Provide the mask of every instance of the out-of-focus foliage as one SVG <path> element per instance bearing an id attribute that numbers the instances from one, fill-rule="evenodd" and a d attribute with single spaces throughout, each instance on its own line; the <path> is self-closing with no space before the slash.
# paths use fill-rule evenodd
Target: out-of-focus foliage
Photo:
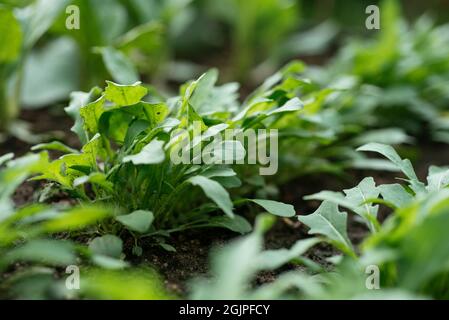
<path id="1" fill-rule="evenodd" d="M 61 297 L 67 294 L 59 280 L 54 277 L 57 273 L 56 268 L 77 264 L 81 256 L 87 257 L 92 256 L 86 249 L 63 237 L 58 240 L 49 236 L 68 232 L 73 233 L 92 226 L 111 215 L 111 211 L 106 208 L 98 206 L 87 206 L 68 208 L 64 206 L 37 204 L 16 208 L 12 200 L 12 196 L 18 186 L 31 175 L 35 174 L 44 166 L 48 164 L 48 156 L 44 153 L 26 156 L 15 160 L 9 160 L 13 155 L 3 156 L 0 161 L 0 165 L 6 162 L 6 167 L 0 170 L 0 276 L 8 274 L 8 278 L 2 281 L 0 288 L 0 296 L 13 298 L 31 298 L 35 299 Z"/>
<path id="2" fill-rule="evenodd" d="M 30 176 L 34 175 L 48 165 L 48 154 L 39 153 L 12 160 L 12 154 L 4 155 L 0 159 L 0 180 L 0 276 L 2 280 L 0 287 L 0 298 L 37 299 L 57 299 L 80 298 L 105 299 L 163 299 L 171 297 L 166 292 L 156 272 L 148 267 L 129 269 L 121 272 L 117 270 L 128 266 L 122 259 L 121 240 L 112 236 L 92 239 L 89 248 L 72 240 L 77 237 L 92 238 L 95 233 L 96 226 L 102 221 L 109 219 L 114 215 L 114 210 L 103 206 L 86 204 L 81 206 L 34 204 L 16 208 L 11 197 L 17 188 Z M 74 285 L 68 277 L 74 275 L 65 271 L 67 267 L 75 267 L 79 269 L 79 290 L 71 290 L 67 285 L 67 281 Z M 115 246 L 118 250 L 112 256 L 111 251 Z M 114 240 L 119 241 L 119 245 L 114 244 Z"/>
<path id="3" fill-rule="evenodd" d="M 449 172 L 447 168 L 430 167 L 426 184 L 418 180 L 409 161 L 401 159 L 390 146 L 379 144 L 368 144 L 359 150 L 374 151 L 382 154 L 403 172 L 407 179 L 407 185 L 393 184 L 376 186 L 372 178 L 366 178 L 357 187 L 347 190 L 343 194 L 334 192 L 322 192 L 308 198 L 325 200 L 317 211 L 311 215 L 298 217 L 310 229 L 309 233 L 320 238 L 303 239 L 290 249 L 263 251 L 263 234 L 270 226 L 268 217 L 260 218 L 252 234 L 236 241 L 214 255 L 212 261 L 213 279 L 193 281 L 191 298 L 196 299 L 344 299 L 380 299 L 447 298 L 449 284 L 447 280 L 449 255 L 446 227 L 449 219 Z M 334 265 L 330 271 L 324 271 L 313 264 L 302 254 L 322 240 L 329 243 L 342 252 L 343 256 L 333 257 L 328 261 Z M 339 212 L 339 207 L 344 207 L 358 215 L 363 223 L 371 229 L 371 233 L 357 249 L 347 235 L 347 212 Z M 260 272 L 278 269 L 289 262 L 305 264 L 306 269 L 288 271 L 280 274 L 273 282 L 254 288 L 250 284 Z M 392 213 L 382 225 L 376 219 L 379 202 L 393 209 Z"/>
<path id="4" fill-rule="evenodd" d="M 16 8 L 16 10 L 9 6 L 0 4 L 0 26 L 2 39 L 0 50 L 0 111 L 2 115 L 0 119 L 0 130 L 7 130 L 11 121 L 16 117 L 19 111 L 22 73 L 23 73 L 22 67 L 24 62 L 32 48 L 35 44 L 51 26 L 59 14 L 65 7 L 69 1 L 40 0 L 24 8 Z"/>
<path id="5" fill-rule="evenodd" d="M 449 102 L 448 96 L 449 70 L 449 24 L 437 26 L 427 15 L 423 16 L 411 25 L 402 18 L 397 1 L 384 1 L 381 10 L 381 28 L 374 39 L 364 40 L 355 38 L 346 44 L 335 59 L 327 67 L 310 70 L 309 76 L 320 84 L 343 88 L 346 92 L 331 103 L 339 109 L 339 113 L 348 113 L 348 120 L 366 128 L 379 128 L 398 127 L 415 136 L 425 135 L 430 131 L 433 139 L 445 141 L 446 133 L 442 133 L 443 129 L 447 129 L 446 119 Z"/>

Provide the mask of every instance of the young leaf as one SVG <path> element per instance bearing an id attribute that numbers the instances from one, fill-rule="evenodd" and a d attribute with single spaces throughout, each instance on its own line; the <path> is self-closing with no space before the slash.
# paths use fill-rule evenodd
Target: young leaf
<path id="1" fill-rule="evenodd" d="M 342 190 L 346 194 L 345 199 L 353 204 L 354 208 L 354 212 L 358 214 L 363 217 L 366 221 L 372 232 L 378 228 L 377 218 L 378 206 L 374 206 L 366 202 L 370 200 L 378 198 L 380 192 L 376 186 L 374 179 L 371 177 L 367 177 L 360 182 L 359 185 L 351 189 Z"/>
<path id="2" fill-rule="evenodd" d="M 123 247 L 123 243 L 121 239 L 116 236 L 112 235 L 104 235 L 104 236 L 93 239 L 89 245 L 89 249 L 96 255 L 104 256 L 119 259 L 121 256 Z"/>
<path id="3" fill-rule="evenodd" d="M 124 215 L 116 217 L 116 220 L 121 223 L 131 231 L 135 231 L 141 233 L 145 233 L 150 227 L 154 219 L 154 215 L 151 211 L 137 210 L 128 215 Z"/>
<path id="4" fill-rule="evenodd" d="M 428 183 L 427 190 L 430 191 L 438 191 L 445 187 L 449 185 L 449 169 L 447 168 L 442 168 L 434 166 L 429 167 L 429 173 L 427 179 Z"/>
<path id="5" fill-rule="evenodd" d="M 383 199 L 388 202 L 392 204 L 397 208 L 402 208 L 408 206 L 413 200 L 413 196 L 404 189 L 401 185 L 397 184 L 391 184 L 387 185 L 381 185 L 378 187 Z"/>
<path id="6" fill-rule="evenodd" d="M 112 47 L 106 47 L 100 49 L 104 63 L 114 81 L 120 84 L 125 85 L 129 85 L 135 83 L 139 81 L 139 75 L 135 67 L 131 61 L 121 52 Z"/>
<path id="7" fill-rule="evenodd" d="M 136 104 L 146 95 L 147 95 L 148 91 L 145 87 L 143 87 L 139 81 L 131 85 L 121 85 L 114 83 L 110 81 L 107 81 L 107 86 L 105 90 L 105 98 L 120 107 L 123 106 L 128 106 Z"/>
<path id="8" fill-rule="evenodd" d="M 44 223 L 44 230 L 51 233 L 58 232 L 78 230 L 90 225 L 94 224 L 103 219 L 111 215 L 111 211 L 106 208 L 95 206 L 86 206 L 84 207 L 80 207 L 74 208 L 60 215 L 56 218 Z"/>
<path id="9" fill-rule="evenodd" d="M 241 234 L 245 234 L 251 231 L 253 229 L 252 228 L 248 221 L 244 218 L 241 216 L 237 215 L 232 218 L 228 217 L 229 216 L 214 217 L 210 219 L 207 223 L 209 225 L 213 227 L 218 227 L 225 228 L 230 230 Z"/>
<path id="10" fill-rule="evenodd" d="M 79 153 L 79 151 L 68 146 L 58 141 L 54 141 L 49 143 L 44 143 L 36 145 L 31 148 L 32 151 L 48 150 L 52 150 L 59 151 L 65 153 Z"/>
<path id="11" fill-rule="evenodd" d="M 233 204 L 231 200 L 228 192 L 217 182 L 203 176 L 195 176 L 191 178 L 190 177 L 189 182 L 193 185 L 201 187 L 206 196 L 215 202 L 219 208 L 223 210 L 228 216 L 232 218 L 234 217 L 233 208 Z"/>
<path id="12" fill-rule="evenodd" d="M 249 200 L 253 202 L 264 208 L 266 211 L 274 215 L 282 217 L 292 217 L 296 215 L 296 211 L 292 205 L 286 204 L 279 202 L 271 200 L 255 199 L 251 199 Z"/>
<path id="13" fill-rule="evenodd" d="M 355 254 L 353 250 L 352 245 L 347 235 L 347 212 L 339 212 L 337 204 L 325 200 L 313 214 L 306 216 L 298 216 L 298 220 L 310 227 L 309 234 L 316 234 L 324 236 L 326 238 L 338 248 L 347 254 L 355 257 Z"/>
<path id="14" fill-rule="evenodd" d="M 282 106 L 266 113 L 267 116 L 271 116 L 275 114 L 279 114 L 281 113 L 298 111 L 302 109 L 304 105 L 304 104 L 300 99 L 296 97 L 288 101 Z"/>
<path id="15" fill-rule="evenodd" d="M 88 183 L 94 184 L 100 186 L 106 190 L 110 192 L 112 192 L 114 187 L 114 184 L 110 181 L 107 180 L 107 176 L 104 174 L 100 172 L 94 172 L 90 174 L 90 175 L 77 178 L 74 180 L 73 185 L 75 187 Z"/>
<path id="16" fill-rule="evenodd" d="M 98 123 L 101 116 L 105 111 L 104 102 L 105 104 L 105 99 L 104 95 L 95 101 L 88 104 L 80 108 L 80 115 L 83 120 L 83 127 L 86 132 L 93 136 L 99 131 Z"/>
<path id="17" fill-rule="evenodd" d="M 66 113 L 74 120 L 74 124 L 70 131 L 75 133 L 83 144 L 87 143 L 88 138 L 83 128 L 83 124 L 84 122 L 80 112 L 81 108 L 85 106 L 99 98 L 102 92 L 100 88 L 96 87 L 87 93 L 83 92 L 73 92 L 70 96 L 70 104 L 65 109 Z"/>
<path id="18" fill-rule="evenodd" d="M 422 193 L 424 190 L 425 192 L 423 183 L 419 181 L 414 170 L 410 160 L 406 159 L 402 160 L 397 153 L 394 148 L 388 145 L 377 143 L 369 143 L 357 149 L 357 151 L 365 151 L 376 152 L 382 155 L 388 159 L 400 169 L 406 176 L 409 180 L 411 184 L 413 190 L 417 193 Z"/>
<path id="19" fill-rule="evenodd" d="M 163 148 L 164 142 L 160 140 L 153 140 L 147 145 L 137 154 L 129 156 L 126 156 L 123 160 L 124 163 L 131 162 L 136 165 L 147 164 L 157 164 L 163 162 L 165 158 L 165 153 Z"/>

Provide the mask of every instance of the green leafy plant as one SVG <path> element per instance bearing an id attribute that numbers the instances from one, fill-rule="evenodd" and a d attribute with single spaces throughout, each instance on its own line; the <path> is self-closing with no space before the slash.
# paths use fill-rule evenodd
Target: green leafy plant
<path id="1" fill-rule="evenodd" d="M 374 265 L 381 267 L 382 284 L 386 286 L 397 286 L 415 293 L 440 298 L 444 297 L 448 283 L 445 279 L 447 271 L 445 266 L 448 258 L 443 243 L 446 243 L 445 234 L 435 224 L 444 225 L 448 215 L 447 201 L 448 197 L 449 173 L 448 169 L 434 166 L 430 167 L 426 183 L 420 181 L 417 177 L 410 161 L 401 159 L 391 146 L 373 143 L 361 147 L 359 150 L 379 153 L 385 157 L 404 173 L 407 185 L 396 184 L 376 185 L 373 178 L 366 178 L 356 187 L 340 193 L 324 191 L 306 198 L 324 201 L 318 210 L 310 216 L 299 217 L 300 221 L 311 228 L 310 233 L 320 235 L 353 259 L 359 256 L 346 235 L 347 214 L 339 212 L 338 206 L 348 209 L 358 215 L 369 228 L 371 233 L 361 246 L 362 252 L 359 260 L 362 264 L 367 261 Z M 394 211 L 381 226 L 377 219 L 378 204 L 385 205 Z M 423 268 L 423 264 L 429 264 L 429 269 Z"/>
<path id="2" fill-rule="evenodd" d="M 224 227 L 240 233 L 249 232 L 250 226 L 244 218 L 234 214 L 234 204 L 248 203 L 247 199 L 238 199 L 233 202 L 227 189 L 238 187 L 242 184 L 232 167 L 221 161 L 211 163 L 174 163 L 171 156 L 185 150 L 194 155 L 193 145 L 184 146 L 185 139 L 189 138 L 196 145 L 203 144 L 203 152 L 221 155 L 225 149 L 233 150 L 232 154 L 226 154 L 222 160 L 239 160 L 246 155 L 242 143 L 224 136 L 225 129 L 230 128 L 240 132 L 250 129 L 268 129 L 285 115 L 299 110 L 302 104 L 298 98 L 290 99 L 282 94 L 272 95 L 272 91 L 259 92 L 260 99 L 248 102 L 239 108 L 236 99 L 237 86 L 233 83 L 216 88 L 217 72 L 212 70 L 198 79 L 183 86 L 179 97 L 167 101 L 149 102 L 142 100 L 148 93 L 147 89 L 139 83 L 126 86 L 109 82 L 104 91 L 96 88 L 89 93 L 73 93 L 71 105 L 65 110 L 76 120 L 73 129 L 84 145 L 79 152 L 56 142 L 35 146 L 33 150 L 54 149 L 65 154 L 41 170 L 41 174 L 36 179 L 52 181 L 81 201 L 110 204 L 128 214 L 116 218 L 117 223 L 104 224 L 104 232 L 115 234 L 124 226 L 136 236 L 165 236 L 173 232 L 202 227 Z M 295 215 L 294 208 L 271 200 L 251 200 L 274 215 L 289 216 Z M 220 142 L 208 141 L 210 137 L 217 136 L 223 137 Z M 223 211 L 227 216 L 210 215 L 218 210 Z M 157 97 L 149 96 L 148 101 Z"/>

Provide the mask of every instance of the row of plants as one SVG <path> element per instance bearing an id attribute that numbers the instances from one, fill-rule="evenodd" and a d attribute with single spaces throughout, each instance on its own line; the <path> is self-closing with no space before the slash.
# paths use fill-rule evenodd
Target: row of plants
<path id="1" fill-rule="evenodd" d="M 141 49 L 138 44 L 149 43 L 161 27 L 144 18 L 144 26 L 132 26 L 119 42 L 93 39 L 86 45 L 86 55 L 95 44 L 106 68 L 102 71 L 87 67 L 91 77 L 112 77 L 104 89 L 95 87 L 88 92 L 74 91 L 66 111 L 74 121 L 73 131 L 79 139 L 80 149 L 57 141 L 35 145 L 29 155 L 19 158 L 9 153 L 0 157 L 0 295 L 9 298 L 64 298 L 161 299 L 175 297 L 164 288 L 161 278 L 147 265 L 130 262 L 156 247 L 173 253 L 177 249 L 171 241 L 173 234 L 191 229 L 222 228 L 245 235 L 212 256 L 212 278 L 193 280 L 188 297 L 226 299 L 335 298 L 448 298 L 447 253 L 444 230 L 448 212 L 448 168 L 430 167 L 426 183 L 419 180 L 410 161 L 402 159 L 391 146 L 420 141 L 425 134 L 437 141 L 447 142 L 448 70 L 448 26 L 433 26 L 426 16 L 410 27 L 402 20 L 396 2 L 386 1 L 383 8 L 382 32 L 377 40 L 350 41 L 330 64 L 322 68 L 309 67 L 298 61 L 292 62 L 267 79 L 241 102 L 238 83 L 218 84 L 218 70 L 210 70 L 197 79 L 183 84 L 175 97 L 152 85 L 138 82 L 141 73 L 159 74 L 151 67 L 141 65 L 150 62 L 154 47 Z M 314 173 L 347 174 L 349 168 L 401 171 L 403 184 L 376 184 L 372 177 L 365 178 L 356 187 L 339 192 L 322 191 L 306 199 L 324 201 L 315 213 L 297 217 L 294 206 L 277 201 L 277 187 L 296 177 Z M 9 110 L 17 110 L 17 95 L 10 96 L 11 81 L 19 81 L 24 57 L 48 29 L 57 34 L 61 10 L 69 3 L 50 6 L 53 17 L 43 26 L 31 11 L 51 2 L 39 1 L 30 5 L 12 12 L 7 5 L 0 10 L 11 31 L 11 51 L 0 50 L 0 67 L 7 75 L 2 97 L 13 97 L 14 104 L 0 103 Z M 280 162 L 278 175 L 262 177 L 259 172 L 265 164 L 234 164 L 245 157 L 246 144 L 232 139 L 249 131 L 278 129 Z M 263 250 L 263 239 L 277 217 L 298 221 L 309 228 L 314 237 L 301 240 L 289 249 Z M 323 242 L 334 246 L 340 253 L 330 258 L 327 266 L 316 263 L 306 253 Z M 367 234 L 362 244 L 354 244 L 348 236 L 348 216 L 341 207 L 353 212 L 356 223 L 364 225 Z M 25 181 L 38 187 L 36 199 L 25 205 L 15 205 L 14 194 Z M 271 14 L 279 1 L 267 1 L 259 12 L 254 1 L 236 2 L 238 14 L 254 13 Z M 194 157 L 198 145 L 217 161 L 211 164 L 172 161 L 182 152 Z M 81 290 L 67 290 L 66 266 L 81 266 Z M 380 269 L 380 291 L 367 289 L 365 270 L 372 265 Z M 245 52 L 247 26 L 238 26 L 244 19 L 235 19 L 235 44 L 238 51 Z M 276 272 L 276 280 L 259 287 L 252 285 L 258 274 L 265 271 Z M 117 7 L 129 9 L 133 14 L 143 14 L 142 10 L 131 10 L 140 1 L 119 1 Z M 236 64 L 238 71 L 248 73 L 248 50 Z M 75 41 L 91 37 L 98 25 L 78 32 Z M 183 20 L 160 9 L 168 25 Z M 280 15 L 279 21 L 286 29 L 273 24 L 274 31 L 283 33 L 291 27 Z M 355 150 L 381 153 L 386 159 L 371 158 Z M 94 2 L 80 0 L 78 4 L 85 13 Z M 258 29 L 257 15 L 245 22 Z M 385 221 L 378 218 L 380 206 L 388 213 Z M 5 124 L 13 118 L 15 111 L 4 113 Z M 295 11 L 294 6 L 282 6 L 288 15 Z M 251 221 L 259 212 L 268 212 L 257 217 L 253 231 Z M 26 30 L 27 16 L 35 25 Z M 149 55 L 134 55 L 136 47 Z M 226 129 L 232 129 L 236 136 L 225 136 Z M 174 13 L 190 12 L 175 6 Z M 123 247 L 130 238 L 133 248 Z M 62 195 L 65 201 L 57 201 L 55 195 Z M 169 4 L 187 5 L 186 0 Z M 87 86 L 99 82 L 87 80 Z M 22 31 L 25 44 L 20 43 Z M 220 137 L 219 143 L 210 139 Z"/>
<path id="2" fill-rule="evenodd" d="M 214 254 L 212 261 L 213 278 L 192 280 L 190 295 L 193 299 L 274 299 L 285 298 L 318 299 L 373 299 L 448 298 L 446 229 L 448 213 L 448 201 L 449 169 L 430 166 L 426 184 L 417 178 L 410 161 L 401 159 L 391 146 L 375 143 L 360 147 L 359 151 L 377 152 L 385 157 L 404 174 L 403 183 L 377 185 L 372 177 L 365 178 L 354 188 L 338 192 L 324 191 L 305 198 L 323 200 L 322 204 L 313 214 L 297 217 L 310 231 L 311 238 L 300 240 L 289 249 L 263 250 L 263 236 L 275 222 L 274 215 L 262 215 L 257 218 L 254 230 L 251 234 L 233 242 Z M 170 298 L 152 269 L 132 269 L 121 272 L 115 270 L 129 267 L 123 259 L 121 238 L 110 235 L 99 236 L 102 222 L 112 218 L 123 222 L 113 208 L 91 204 L 72 207 L 38 204 L 15 208 L 11 200 L 12 191 L 29 175 L 36 172 L 47 161 L 45 152 L 8 162 L 2 172 L 2 209 L 1 269 L 6 280 L 2 282 L 2 291 L 7 293 L 6 297 L 49 298 Z M 82 275 L 82 291 L 68 291 L 63 285 L 63 280 L 53 277 L 62 274 L 66 265 L 91 264 Z M 369 232 L 360 246 L 353 244 L 347 234 L 348 214 L 340 208 L 348 209 Z M 329 266 L 321 266 L 304 254 L 321 242 L 333 245 L 339 253 L 328 258 Z M 250 284 L 260 272 L 280 270 L 285 272 L 280 272 L 275 281 L 255 288 Z M 372 265 L 380 269 L 378 286 L 383 290 L 371 290 L 366 285 L 366 269 Z M 380 204 L 390 211 L 388 218 L 381 223 L 377 217 Z M 133 296 L 123 293 L 123 279 L 133 291 Z M 136 226 L 137 219 L 125 220 L 125 225 Z M 82 244 L 86 239 L 94 237 L 88 247 Z M 83 239 L 81 243 L 70 239 Z M 13 272 L 7 268 L 14 264 Z"/>
<path id="3" fill-rule="evenodd" d="M 263 248 L 264 235 L 274 223 L 274 217 L 263 215 L 258 217 L 254 231 L 249 235 L 235 241 L 214 254 L 211 267 L 213 271 L 213 279 L 198 279 L 191 284 L 191 297 L 197 299 L 424 299 L 448 299 L 448 267 L 449 255 L 446 230 L 449 217 L 449 195 L 447 187 L 449 183 L 449 168 L 431 166 L 425 183 L 418 179 L 409 160 L 400 158 L 391 146 L 375 143 L 362 146 L 359 151 L 380 153 L 403 173 L 402 183 L 377 185 L 372 177 L 364 178 L 356 187 L 339 192 L 323 191 L 305 198 L 323 200 L 319 208 L 312 214 L 297 217 L 299 221 L 308 227 L 311 238 L 300 240 L 289 249 L 267 250 Z M 323 267 L 312 260 L 305 254 L 313 247 L 323 242 L 332 245 L 339 253 L 327 259 L 331 266 Z M 339 211 L 343 208 L 348 210 L 370 231 L 360 245 L 355 245 L 348 236 L 348 212 Z M 252 284 L 258 273 L 277 270 L 279 276 L 272 282 L 256 288 Z M 379 206 L 384 206 L 390 213 L 383 223 L 378 220 Z M 369 278 L 374 269 L 379 275 L 377 281 Z"/>

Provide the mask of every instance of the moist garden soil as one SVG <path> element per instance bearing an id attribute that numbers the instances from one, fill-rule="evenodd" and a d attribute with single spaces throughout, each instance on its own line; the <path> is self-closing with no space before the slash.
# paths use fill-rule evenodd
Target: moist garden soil
<path id="1" fill-rule="evenodd" d="M 140 244 L 144 250 L 141 257 L 132 256 L 133 238 L 124 236 L 126 258 L 137 265 L 149 265 L 155 268 L 165 280 L 165 284 L 168 290 L 180 296 L 184 296 L 188 289 L 188 282 L 196 277 L 209 275 L 209 258 L 212 251 L 223 246 L 236 237 L 235 233 L 222 229 L 200 229 L 179 233 L 173 235 L 169 242 L 172 246 L 176 248 L 176 252 L 169 252 L 157 246 L 150 240 L 143 240 Z M 338 177 L 330 175 L 311 176 L 304 176 L 279 187 L 280 191 L 280 201 L 294 205 L 298 215 L 308 214 L 313 212 L 320 204 L 316 201 L 304 201 L 302 197 L 324 190 L 333 190 L 338 191 L 353 187 L 365 176 L 373 176 L 377 184 L 386 183 L 392 183 L 395 179 L 393 173 L 359 171 L 350 171 L 346 177 Z M 50 138 L 56 138 L 73 147 L 80 147 L 76 137 L 70 130 L 73 121 L 61 111 L 41 109 L 32 111 L 28 110 L 22 112 L 21 120 L 31 123 L 30 131 L 37 134 L 46 134 L 50 132 Z M 289 248 L 297 241 L 308 237 L 306 228 L 292 219 L 279 219 L 273 228 L 267 233 L 265 241 L 266 249 Z M 422 179 L 426 176 L 428 165 L 446 165 L 449 158 L 449 148 L 426 141 L 421 141 L 416 149 L 421 150 L 415 161 L 418 176 Z M 19 207 L 35 200 L 36 192 L 45 187 L 43 182 L 30 181 L 23 184 L 15 193 L 14 200 Z M 324 244 L 320 244 L 311 249 L 306 255 L 314 261 L 325 267 L 330 267 L 326 259 L 338 253 L 331 247 Z M 32 146 L 13 137 L 0 144 L 0 155 L 12 152 L 17 156 L 26 154 Z M 355 244 L 360 243 L 366 235 L 366 228 L 353 219 L 349 219 L 348 235 Z M 263 272 L 254 280 L 254 286 L 270 282 L 274 280 L 278 272 L 302 267 L 289 264 L 275 272 Z M 71 202 L 65 194 L 59 194 L 51 199 L 55 202 Z M 245 212 L 239 212 L 253 222 L 254 218 Z M 388 213 L 381 211 L 380 216 L 381 221 Z"/>

